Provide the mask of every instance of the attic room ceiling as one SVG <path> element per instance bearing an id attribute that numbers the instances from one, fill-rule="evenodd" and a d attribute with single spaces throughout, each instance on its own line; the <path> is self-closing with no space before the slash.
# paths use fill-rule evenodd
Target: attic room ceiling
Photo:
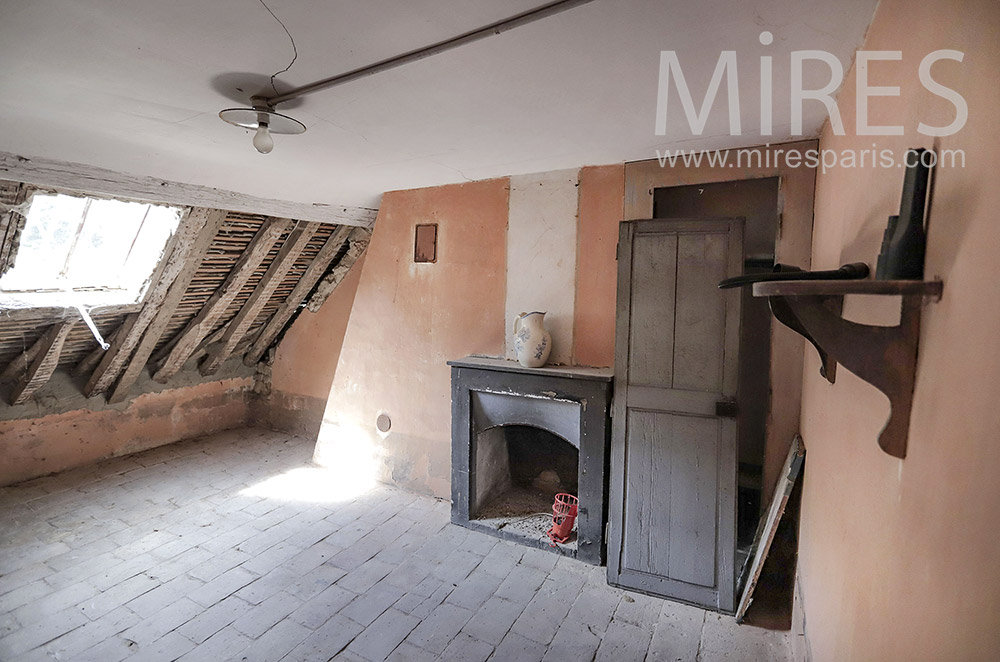
<path id="1" fill-rule="evenodd" d="M 877 0 L 760 0 L 599 0 L 474 44 L 277 107 L 308 125 L 304 136 L 275 136 L 275 150 L 266 157 L 253 151 L 250 132 L 226 125 L 217 117 L 220 109 L 246 104 L 270 75 L 288 65 L 293 50 L 285 33 L 258 0 L 143 2 L 50 0 L 6 0 L 0 28 L 0 151 L 98 166 L 119 172 L 225 189 L 265 198 L 337 205 L 377 206 L 381 192 L 571 167 L 655 158 L 657 149 L 712 149 L 789 141 L 788 61 L 791 50 L 829 50 L 847 67 L 872 18 Z M 299 57 L 289 71 L 278 77 L 279 92 L 415 49 L 544 4 L 543 0 L 337 0 L 265 0 L 293 36 Z M 702 136 L 694 139 L 682 114 L 672 113 L 666 137 L 654 133 L 660 50 L 676 50 L 696 103 L 700 103 L 722 49 L 738 53 L 743 136 L 730 137 L 722 95 Z M 759 57 L 774 57 L 775 136 L 759 137 Z M 821 103 L 806 103 L 804 133 L 816 136 L 826 115 Z M 806 87 L 821 87 L 829 78 L 828 70 L 806 70 Z M 764 47 L 757 38 L 764 29 L 774 34 L 774 43 Z"/>

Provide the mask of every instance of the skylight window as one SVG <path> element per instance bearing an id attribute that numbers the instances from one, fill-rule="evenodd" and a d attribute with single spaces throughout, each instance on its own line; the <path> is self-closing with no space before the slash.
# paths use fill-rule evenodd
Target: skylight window
<path id="1" fill-rule="evenodd" d="M 62 305 L 104 305 L 139 302 L 168 239 L 176 229 L 181 215 L 181 209 L 158 205 L 55 194 L 36 193 L 31 201 L 14 266 L 0 280 L 0 305 L 11 307 Z"/>

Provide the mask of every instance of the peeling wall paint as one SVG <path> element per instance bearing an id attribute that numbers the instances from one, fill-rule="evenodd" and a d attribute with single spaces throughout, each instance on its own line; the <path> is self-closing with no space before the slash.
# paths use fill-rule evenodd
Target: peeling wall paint
<path id="1" fill-rule="evenodd" d="M 339 262 L 317 285 L 315 290 L 309 299 L 306 308 L 313 313 L 317 313 L 326 301 L 340 286 L 342 282 L 358 260 L 363 259 L 363 255 L 370 241 L 370 234 L 363 238 L 355 236 L 361 234 L 361 230 L 354 230 L 352 235 L 347 252 Z"/>
<path id="2" fill-rule="evenodd" d="M 26 403 L 16 406 L 0 405 L 0 421 L 26 419 L 42 419 L 52 415 L 83 410 L 96 412 L 114 410 L 122 413 L 131 405 L 132 399 L 110 404 L 103 394 L 88 398 L 81 392 L 79 379 L 63 370 L 57 370 L 46 384 L 41 387 Z M 136 397 L 146 394 L 160 393 L 225 380 L 250 377 L 254 374 L 254 369 L 243 365 L 239 357 L 233 357 L 222 365 L 216 374 L 204 377 L 195 369 L 182 370 L 165 383 L 155 382 L 144 369 L 130 389 L 131 396 Z"/>

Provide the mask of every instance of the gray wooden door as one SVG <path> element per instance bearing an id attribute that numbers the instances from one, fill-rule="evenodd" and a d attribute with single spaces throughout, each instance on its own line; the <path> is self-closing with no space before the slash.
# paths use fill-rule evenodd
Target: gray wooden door
<path id="1" fill-rule="evenodd" d="M 743 220 L 682 221 L 652 220 L 620 224 L 610 502 L 609 583 L 728 612 L 734 610 L 734 567 L 736 522 L 737 430 L 734 408 L 737 384 L 740 313 L 740 290 L 718 290 L 719 280 L 743 272 Z"/>

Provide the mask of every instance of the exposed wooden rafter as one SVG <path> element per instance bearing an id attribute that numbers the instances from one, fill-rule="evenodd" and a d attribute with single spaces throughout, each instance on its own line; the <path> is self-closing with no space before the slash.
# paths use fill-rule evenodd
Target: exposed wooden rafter
<path id="1" fill-rule="evenodd" d="M 163 383 L 187 365 L 197 362 L 203 375 L 216 374 L 226 360 L 239 355 L 251 367 L 276 343 L 301 307 L 315 310 L 333 292 L 369 241 L 371 230 L 357 225 L 324 223 L 266 215 L 259 205 L 248 204 L 248 214 L 197 205 L 188 209 L 157 263 L 141 303 L 105 306 L 90 310 L 111 347 L 106 351 L 96 345 L 79 321 L 79 310 L 57 306 L 0 310 L 0 381 L 6 382 L 6 395 L 24 403 L 58 369 L 69 370 L 88 398 L 105 394 L 110 403 L 127 400 L 147 367 Z M 115 197 L 178 203 L 166 198 L 140 192 L 103 189 L 86 175 L 71 186 L 66 178 L 71 176 L 54 165 L 55 179 L 36 180 L 39 187 Z M 0 191 L 0 217 L 10 208 L 15 190 L 31 191 L 33 184 L 8 182 L 10 156 L 0 152 Z M 46 171 L 51 162 L 22 161 L 12 156 L 20 168 L 40 166 L 39 172 Z"/>
<path id="2" fill-rule="evenodd" d="M 20 405 L 27 401 L 35 391 L 47 382 L 57 366 L 62 348 L 67 336 L 77 320 L 66 320 L 50 326 L 29 351 L 33 356 L 30 365 L 13 390 L 10 397 L 11 405 Z"/>
<path id="3" fill-rule="evenodd" d="M 347 251 L 334 267 L 319 283 L 306 304 L 307 309 L 311 312 L 318 312 L 325 301 L 336 289 L 346 276 L 356 261 L 365 250 L 370 240 L 370 234 L 366 229 L 354 228 L 349 237 L 349 246 Z"/>
<path id="4" fill-rule="evenodd" d="M 70 373 L 75 377 L 79 377 L 92 373 L 109 350 L 105 350 L 102 346 L 98 345 L 75 365 Z M 127 318 L 104 340 L 113 348 L 124 326 L 126 326 Z"/>
<path id="5" fill-rule="evenodd" d="M 13 267 L 20 239 L 20 235 L 24 225 L 24 211 L 17 209 L 24 204 L 28 196 L 28 187 L 23 184 L 12 182 L 0 182 L 0 212 L 0 277 Z"/>
<path id="6" fill-rule="evenodd" d="M 115 338 L 85 385 L 84 394 L 88 397 L 105 392 L 113 383 L 141 340 L 146 329 L 156 316 L 168 294 L 172 284 L 185 269 L 191 269 L 192 254 L 199 246 L 198 238 L 204 233 L 210 217 L 219 213 L 203 208 L 195 208 L 188 211 L 181 220 L 177 230 L 164 251 L 166 259 L 161 259 L 151 278 L 151 283 L 144 297 L 139 313 L 130 314 L 116 332 Z M 214 224 L 210 229 L 214 237 L 217 228 Z"/>
<path id="7" fill-rule="evenodd" d="M 55 188 L 136 200 L 184 206 L 205 207 L 351 226 L 372 227 L 378 212 L 374 209 L 315 203 L 303 203 L 261 198 L 239 193 L 197 185 L 123 174 L 102 168 L 81 164 L 0 152 L 0 178 L 32 184 L 41 187 Z"/>
<path id="8" fill-rule="evenodd" d="M 124 357 L 127 362 L 108 400 L 113 403 L 125 400 L 130 388 L 141 374 L 159 339 L 167 327 L 178 305 L 181 301 L 204 256 L 210 248 L 213 240 L 226 218 L 226 213 L 219 210 L 198 209 L 188 215 L 186 223 L 198 228 L 196 236 L 187 252 L 187 257 L 182 269 L 173 280 L 165 296 L 159 304 L 152 319 L 147 326 L 130 357 Z"/>
<path id="9" fill-rule="evenodd" d="M 283 329 L 299 306 L 309 294 L 326 271 L 330 263 L 337 255 L 345 242 L 349 239 L 352 229 L 347 227 L 341 227 L 336 230 L 324 244 L 315 258 L 310 264 L 288 297 L 277 310 L 258 335 L 251 348 L 244 358 L 244 365 L 255 366 Z"/>
<path id="10" fill-rule="evenodd" d="M 22 353 L 14 357 L 6 366 L 0 375 L 0 382 L 13 380 L 26 373 L 33 360 L 41 347 L 40 343 L 37 341 Z"/>
<path id="11" fill-rule="evenodd" d="M 277 255 L 244 305 L 231 322 L 219 342 L 209 347 L 205 358 L 199 366 L 200 372 L 204 375 L 214 374 L 242 340 L 275 290 L 316 232 L 316 226 L 312 224 L 300 223 L 289 235 Z"/>
<path id="12" fill-rule="evenodd" d="M 179 339 L 154 375 L 154 379 L 162 383 L 178 372 L 207 335 L 211 333 L 232 302 L 252 275 L 256 271 L 280 237 L 291 228 L 293 221 L 286 219 L 275 219 L 263 225 L 230 272 L 222 286 L 211 296 L 199 312 L 187 325 L 179 335 Z"/>
<path id="13" fill-rule="evenodd" d="M 44 320 L 54 321 L 80 318 L 79 311 L 74 307 L 52 306 L 44 307 L 15 308 L 0 310 L 0 323 L 8 321 L 17 322 Z M 97 306 L 87 310 L 92 317 L 108 314 L 124 314 L 136 312 L 141 308 L 140 304 L 117 304 Z"/>
<path id="14" fill-rule="evenodd" d="M 207 354 L 208 348 L 220 341 L 228 329 L 230 323 L 227 322 L 207 336 L 202 341 L 191 356 L 192 359 L 199 360 Z M 169 350 L 163 353 L 164 359 Z M 172 349 L 172 344 L 167 346 Z M 157 361 L 156 356 L 153 361 Z"/>

